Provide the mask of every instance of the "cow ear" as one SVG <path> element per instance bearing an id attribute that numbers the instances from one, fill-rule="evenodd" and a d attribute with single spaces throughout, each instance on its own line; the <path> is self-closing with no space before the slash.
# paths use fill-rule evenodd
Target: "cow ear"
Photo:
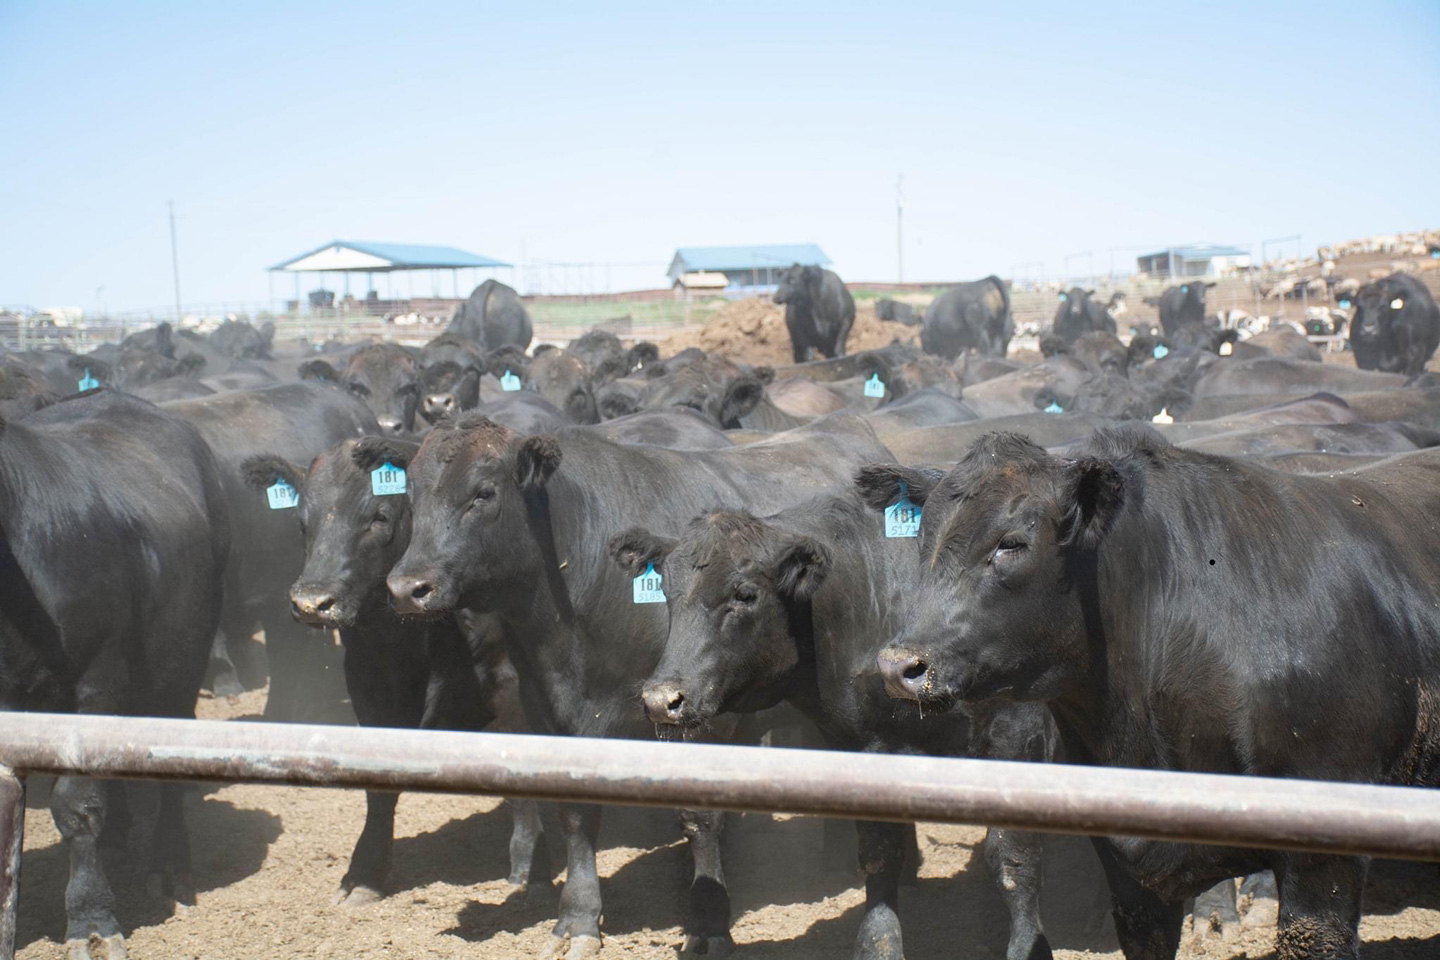
<path id="1" fill-rule="evenodd" d="M 419 444 L 414 442 L 392 438 L 372 436 L 363 438 L 357 442 L 351 452 L 352 462 L 360 469 L 366 471 L 373 470 L 387 463 L 406 469 L 418 450 Z"/>
<path id="2" fill-rule="evenodd" d="M 482 371 L 473 366 L 466 369 L 460 380 L 454 388 L 457 404 L 460 411 L 469 411 L 479 406 L 480 400 L 480 383 Z"/>
<path id="3" fill-rule="evenodd" d="M 883 510 L 899 501 L 901 497 L 901 485 L 906 486 L 905 494 L 910 501 L 922 506 L 929 494 L 944 476 L 943 470 L 905 467 L 892 464 L 872 464 L 861 468 L 857 473 L 855 479 L 856 490 L 860 497 L 875 510 Z"/>
<path id="4" fill-rule="evenodd" d="M 172 333 L 174 328 L 167 322 L 162 322 L 155 329 L 156 336 L 155 349 L 160 355 L 173 360 L 175 356 Z"/>
<path id="5" fill-rule="evenodd" d="M 109 364 L 97 358 L 93 358 L 89 355 L 76 355 L 68 358 L 66 364 L 71 373 L 83 376 L 85 371 L 89 370 L 92 377 L 107 385 L 113 381 L 113 370 Z"/>
<path id="6" fill-rule="evenodd" d="M 732 429 L 740 427 L 740 418 L 749 414 L 758 406 L 765 394 L 765 387 L 756 377 L 748 375 L 742 375 L 730 380 L 721 403 L 720 422 L 722 427 Z"/>
<path id="7" fill-rule="evenodd" d="M 247 485 L 257 490 L 263 490 L 273 485 L 277 479 L 281 479 L 298 490 L 302 488 L 304 480 L 304 472 L 282 457 L 272 454 L 261 454 L 246 458 L 241 465 L 241 473 Z"/>
<path id="8" fill-rule="evenodd" d="M 631 576 L 640 576 L 649 564 L 661 564 L 678 543 L 675 539 L 657 536 L 642 528 L 633 527 L 612 537 L 609 542 L 607 551 L 612 561 Z"/>
<path id="9" fill-rule="evenodd" d="M 798 537 L 783 546 L 775 560 L 774 579 L 778 589 L 782 594 L 802 601 L 810 599 L 823 582 L 828 572 L 830 560 L 828 551 L 822 544 L 808 537 Z"/>
<path id="10" fill-rule="evenodd" d="M 1108 531 L 1123 505 L 1124 485 L 1122 476 L 1110 462 L 1095 457 L 1083 457 L 1066 465 L 1061 485 L 1061 501 L 1062 517 L 1059 541 L 1061 546 L 1089 550 L 1095 549 Z"/>
<path id="11" fill-rule="evenodd" d="M 340 383 L 340 374 L 327 360 L 313 359 L 300 364 L 298 371 L 301 380 L 312 380 L 330 383 Z"/>
<path id="12" fill-rule="evenodd" d="M 543 486 L 560 464 L 562 456 L 556 437 L 541 435 L 528 437 L 521 443 L 516 456 L 516 483 L 523 488 Z"/>
<path id="13" fill-rule="evenodd" d="M 648 341 L 640 341 L 633 345 L 627 353 L 631 371 L 642 368 L 657 361 L 660 355 L 658 345 Z"/>

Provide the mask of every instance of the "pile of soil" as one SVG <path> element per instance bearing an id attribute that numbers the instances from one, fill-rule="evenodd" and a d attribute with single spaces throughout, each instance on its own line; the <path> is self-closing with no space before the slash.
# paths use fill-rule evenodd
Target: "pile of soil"
<path id="1" fill-rule="evenodd" d="M 709 319 L 701 330 L 667 338 L 662 345 L 662 353 L 668 356 L 693 346 L 748 364 L 785 365 L 794 361 L 789 333 L 784 321 L 784 307 L 764 298 L 749 298 L 726 303 Z M 857 303 L 856 316 L 846 344 L 847 353 L 887 346 L 894 340 L 918 340 L 919 328 L 877 319 L 872 301 Z"/>

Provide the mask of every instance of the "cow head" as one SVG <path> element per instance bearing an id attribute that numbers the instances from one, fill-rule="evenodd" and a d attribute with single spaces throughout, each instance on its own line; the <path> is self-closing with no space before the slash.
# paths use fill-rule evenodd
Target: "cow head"
<path id="1" fill-rule="evenodd" d="M 714 512 L 692 521 L 677 542 L 634 528 L 612 538 L 609 556 L 632 578 L 641 575 L 651 563 L 661 570 L 671 626 L 660 663 L 641 691 L 644 710 L 654 723 L 688 726 L 707 722 L 723 711 L 751 711 L 775 705 L 801 659 L 801 644 L 809 642 L 802 612 L 824 579 L 831 559 L 823 545 L 809 538 L 782 531 L 744 512 Z"/>
<path id="2" fill-rule="evenodd" d="M 248 484 L 260 491 L 283 479 L 299 491 L 300 499 L 296 512 L 304 537 L 306 555 L 304 569 L 289 591 L 292 613 L 297 620 L 318 627 L 343 627 L 355 624 L 363 611 L 385 601 L 385 578 L 408 544 L 412 512 L 406 494 L 375 494 L 371 473 L 387 464 L 404 470 L 415 453 L 416 444 L 394 438 L 370 437 L 344 441 L 319 454 L 306 473 L 273 454 L 248 458 L 241 466 Z"/>
<path id="3" fill-rule="evenodd" d="M 565 350 L 551 350 L 539 354 L 531 361 L 526 379 L 526 388 L 537 392 L 548 402 L 578 424 L 595 424 L 600 420 L 594 392 L 590 382 L 588 369 L 583 359 Z"/>
<path id="4" fill-rule="evenodd" d="M 522 437 L 482 416 L 471 415 L 454 422 L 443 421 L 429 433 L 408 468 L 408 486 L 413 510 L 411 543 L 387 580 L 396 610 L 405 615 L 438 616 L 462 607 L 492 612 L 532 591 L 544 572 L 540 543 L 530 529 L 530 514 L 543 510 L 534 503 L 561 462 L 561 451 L 555 438 L 547 436 Z"/>
<path id="5" fill-rule="evenodd" d="M 998 696 L 1029 700 L 1054 698 L 1074 682 L 1088 664 L 1084 613 L 1077 589 L 1077 573 L 1094 555 L 1121 506 L 1125 488 L 1118 470 L 1107 460 L 1089 457 L 1071 461 L 1055 457 L 1017 433 L 990 433 L 978 440 L 961 462 L 939 480 L 922 472 L 889 466 L 865 467 L 856 478 L 861 495 L 877 510 L 897 502 L 903 482 L 912 501 L 924 504 L 919 538 L 920 572 L 906 626 L 878 655 L 889 694 L 946 709 L 957 700 L 977 700 Z"/>
<path id="6" fill-rule="evenodd" d="M 419 366 L 415 358 L 402 347 L 390 343 L 369 344 L 353 354 L 345 370 L 337 373 L 326 361 L 310 361 L 300 367 L 302 378 L 337 380 L 342 387 L 367 405 L 386 434 L 396 436 L 412 433 L 415 428 L 416 415 L 419 405 Z"/>
<path id="7" fill-rule="evenodd" d="M 426 421 L 432 424 L 444 417 L 454 417 L 479 405 L 480 399 L 480 380 L 483 372 L 474 365 L 462 366 L 452 360 L 443 360 L 423 368 L 420 375 L 421 414 Z"/>
<path id="8" fill-rule="evenodd" d="M 823 269 L 814 265 L 801 265 L 797 263 L 783 273 L 777 290 L 772 299 L 777 304 L 804 303 L 812 299 L 816 294 L 823 279 Z"/>

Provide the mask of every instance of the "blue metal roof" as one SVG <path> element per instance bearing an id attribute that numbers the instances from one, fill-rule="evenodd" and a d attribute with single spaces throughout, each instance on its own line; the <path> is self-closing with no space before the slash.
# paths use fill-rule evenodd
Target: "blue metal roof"
<path id="1" fill-rule="evenodd" d="M 1141 259 L 1166 256 L 1173 252 L 1178 259 L 1191 260 L 1202 260 L 1215 257 L 1238 256 L 1245 256 L 1250 254 L 1249 249 L 1232 246 L 1199 243 L 1197 244 L 1181 245 L 1163 249 L 1159 251 L 1142 255 Z"/>
<path id="2" fill-rule="evenodd" d="M 268 268 L 272 270 L 285 270 L 291 265 L 327 250 L 351 250 L 387 261 L 389 266 L 362 268 L 355 272 L 383 272 L 391 270 L 474 268 L 508 267 L 512 264 L 446 246 L 339 240 L 335 240 Z"/>
<path id="3" fill-rule="evenodd" d="M 811 243 L 781 244 L 714 247 L 688 247 L 678 248 L 671 263 L 669 275 L 675 278 L 684 273 L 699 271 L 739 271 L 743 270 L 787 267 L 796 263 L 804 265 L 828 265 L 832 263 L 818 245 Z"/>

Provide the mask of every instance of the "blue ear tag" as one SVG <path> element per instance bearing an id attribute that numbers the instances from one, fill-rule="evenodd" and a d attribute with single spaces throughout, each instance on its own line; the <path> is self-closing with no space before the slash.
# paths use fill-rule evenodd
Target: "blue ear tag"
<path id="1" fill-rule="evenodd" d="M 1347 309 L 1351 306 L 1350 300 L 1346 299 L 1342 299 L 1338 301 L 1339 307 Z"/>
<path id="2" fill-rule="evenodd" d="M 1188 292 L 1188 285 L 1182 285 L 1181 289 L 1182 293 Z"/>
<path id="3" fill-rule="evenodd" d="M 1162 344 L 1157 344 L 1153 351 L 1153 357 L 1156 359 L 1161 359 L 1168 355 L 1169 349 Z"/>
<path id="4" fill-rule="evenodd" d="M 1058 296 L 1059 302 L 1066 302 L 1068 299 L 1068 295 L 1064 293 L 1060 293 Z"/>
<path id="5" fill-rule="evenodd" d="M 512 392 L 521 390 L 521 382 L 519 377 L 514 375 L 508 368 L 500 379 L 502 390 L 506 392 Z"/>
<path id="6" fill-rule="evenodd" d="M 647 564 L 647 569 L 633 580 L 633 604 L 659 603 L 667 602 L 662 587 L 662 575 L 655 570 L 653 562 Z"/>
<path id="7" fill-rule="evenodd" d="M 406 493 L 406 474 L 405 470 L 387 461 L 371 472 L 372 486 L 372 493 L 377 496 L 390 495 L 402 495 Z"/>
<path id="8" fill-rule="evenodd" d="M 885 534 L 887 538 L 917 538 L 923 509 L 908 499 L 908 486 L 901 482 L 900 489 L 900 500 L 885 509 L 884 514 Z"/>
<path id="9" fill-rule="evenodd" d="M 1058 402 L 1052 399 L 1051 403 L 1042 411 L 1049 414 L 1060 414 L 1064 412 L 1064 409 L 1058 403 Z"/>
<path id="10" fill-rule="evenodd" d="M 864 383 L 863 396 L 870 398 L 883 398 L 885 394 L 885 384 L 879 379 L 878 373 L 874 373 L 871 378 Z"/>
<path id="11" fill-rule="evenodd" d="M 298 490 L 281 478 L 277 478 L 276 483 L 266 489 L 270 509 L 275 510 L 289 509 L 297 507 L 299 502 Z"/>
<path id="12" fill-rule="evenodd" d="M 1430 255 L 1432 259 L 1440 259 L 1440 249 L 1436 249 L 1431 251 Z"/>
<path id="13" fill-rule="evenodd" d="M 84 370 L 84 377 L 78 381 L 78 386 L 80 393 L 91 389 L 99 388 L 100 382 L 92 376 L 89 367 Z"/>

